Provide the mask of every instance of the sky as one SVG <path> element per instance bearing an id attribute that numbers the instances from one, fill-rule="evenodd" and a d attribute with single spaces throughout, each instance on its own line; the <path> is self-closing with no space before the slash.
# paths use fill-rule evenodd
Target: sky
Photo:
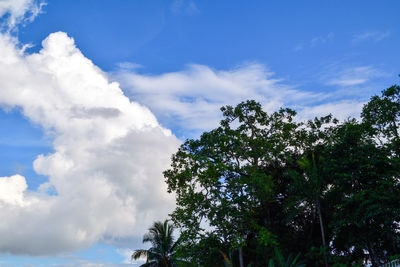
<path id="1" fill-rule="evenodd" d="M 398 13 L 400 5 L 399 1 L 330 1 L 154 0 L 46 0 L 0 0 L 0 215 L 0 266 L 123 266 L 130 263 L 129 257 L 133 250 L 142 247 L 142 236 L 155 220 L 165 220 L 174 207 L 174 196 L 167 193 L 162 172 L 168 168 L 171 156 L 186 138 L 197 138 L 202 132 L 216 128 L 221 117 L 219 108 L 224 105 L 235 105 L 247 99 L 256 99 L 269 113 L 286 106 L 295 109 L 300 120 L 331 114 L 342 120 L 351 117 L 358 117 L 363 105 L 373 95 L 399 81 L 400 67 Z"/>

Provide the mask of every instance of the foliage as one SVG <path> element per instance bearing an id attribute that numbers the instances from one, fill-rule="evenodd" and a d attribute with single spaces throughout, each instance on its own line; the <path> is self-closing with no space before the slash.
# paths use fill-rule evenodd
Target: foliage
<path id="1" fill-rule="evenodd" d="M 396 253 L 398 244 L 394 239 L 397 235 L 398 224 L 400 220 L 399 175 L 399 166 L 394 162 L 389 150 L 384 147 L 377 146 L 373 137 L 365 134 L 365 125 L 357 124 L 353 121 L 349 121 L 336 129 L 337 142 L 329 148 L 327 153 L 330 159 L 328 167 L 333 179 L 333 185 L 332 194 L 341 200 L 333 207 L 333 219 L 330 225 L 335 233 L 332 237 L 332 242 L 337 250 L 347 255 L 351 259 L 358 261 L 358 257 L 364 257 L 364 251 L 368 251 L 373 265 L 379 265 L 386 261 L 387 255 Z"/>
<path id="2" fill-rule="evenodd" d="M 375 131 L 375 135 L 381 143 L 384 143 L 396 153 L 397 157 L 400 157 L 400 85 L 394 85 L 382 91 L 381 96 L 374 95 L 369 102 L 364 107 L 362 113 L 363 121 L 371 126 Z"/>
<path id="3" fill-rule="evenodd" d="M 300 261 L 299 260 L 300 254 L 298 254 L 295 256 L 294 257 L 291 253 L 286 259 L 279 250 L 280 249 L 275 248 L 275 259 L 270 259 L 268 265 L 268 267 L 305 267 L 306 265 Z"/>
<path id="4" fill-rule="evenodd" d="M 152 247 L 147 250 L 140 249 L 134 251 L 131 257 L 132 260 L 137 260 L 144 257 L 146 258 L 146 263 L 140 266 L 146 267 L 145 266 L 171 267 L 177 260 L 173 258 L 175 251 L 176 243 L 174 241 L 173 233 L 175 229 L 173 225 L 169 223 L 166 219 L 164 222 L 156 221 L 150 229 L 149 227 L 149 232 L 144 235 L 143 239 L 143 243 L 151 243 Z"/>
<path id="5" fill-rule="evenodd" d="M 164 173 L 170 191 L 175 191 L 177 195 L 177 207 L 171 217 L 176 224 L 182 228 L 181 238 L 192 245 L 211 235 L 218 237 L 221 244 L 229 244 L 229 250 L 237 249 L 243 247 L 248 237 L 258 235 L 259 226 L 267 226 L 273 224 L 274 218 L 267 216 L 271 209 L 276 209 L 279 204 L 274 199 L 274 189 L 279 186 L 280 180 L 273 183 L 272 177 L 280 174 L 277 168 L 284 157 L 288 146 L 287 138 L 296 126 L 292 121 L 293 111 L 289 110 L 281 110 L 269 116 L 261 109 L 261 105 L 253 101 L 241 103 L 236 108 L 228 107 L 222 108 L 225 119 L 221 123 L 220 127 L 210 132 L 203 134 L 199 140 L 188 140 L 173 157 L 172 168 Z M 237 128 L 230 127 L 239 122 Z M 208 229 L 203 228 L 204 223 L 208 225 Z"/>
<path id="6" fill-rule="evenodd" d="M 237 267 L 243 259 L 244 266 L 266 266 L 271 263 L 280 266 L 296 266 L 300 255 L 304 255 L 305 265 L 310 266 L 330 265 L 335 266 L 359 266 L 368 262 L 375 266 L 388 261 L 390 256 L 400 253 L 400 145 L 399 133 L 400 111 L 400 87 L 396 85 L 383 91 L 381 96 L 374 96 L 364 107 L 361 122 L 351 118 L 341 123 L 330 115 L 303 122 L 295 120 L 296 111 L 285 109 L 269 114 L 262 110 L 261 105 L 254 101 L 243 102 L 235 107 L 228 106 L 221 108 L 224 118 L 216 129 L 203 133 L 199 139 L 187 140 L 173 156 L 171 168 L 164 172 L 169 192 L 175 192 L 177 205 L 171 217 L 175 225 L 181 228 L 180 243 L 177 247 L 177 256 L 188 258 L 193 266 L 222 266 L 225 262 Z M 281 251 L 290 257 L 282 257 Z"/>

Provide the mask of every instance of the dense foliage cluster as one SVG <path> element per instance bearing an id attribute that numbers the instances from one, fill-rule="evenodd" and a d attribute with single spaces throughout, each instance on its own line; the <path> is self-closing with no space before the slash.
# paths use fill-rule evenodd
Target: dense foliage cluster
<path id="1" fill-rule="evenodd" d="M 243 102 L 235 107 L 228 106 L 221 108 L 224 118 L 218 128 L 202 134 L 199 139 L 187 140 L 173 157 L 171 168 L 164 172 L 169 191 L 175 193 L 177 205 L 170 219 L 182 230 L 176 249 L 176 257 L 184 258 L 194 266 L 262 266 L 301 266 L 296 259 L 301 259 L 306 266 L 361 266 L 367 263 L 378 266 L 400 253 L 400 140 L 399 136 L 400 110 L 400 86 L 393 86 L 383 91 L 381 96 L 375 96 L 364 106 L 360 122 L 353 118 L 340 123 L 330 115 L 305 122 L 297 122 L 295 110 L 283 109 L 271 114 L 264 112 L 260 104 L 254 101 Z"/>

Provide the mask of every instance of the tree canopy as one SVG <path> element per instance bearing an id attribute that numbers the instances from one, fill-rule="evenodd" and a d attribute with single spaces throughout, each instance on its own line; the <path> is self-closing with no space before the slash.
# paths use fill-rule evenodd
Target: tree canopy
<path id="1" fill-rule="evenodd" d="M 173 156 L 171 167 L 164 172 L 169 192 L 175 192 L 177 207 L 171 215 L 172 222 L 181 229 L 180 243 L 176 253 L 190 260 L 196 266 L 222 266 L 225 256 L 231 259 L 232 264 L 240 266 L 265 266 L 278 254 L 288 256 L 301 255 L 307 266 L 360 266 L 368 262 L 377 267 L 400 253 L 400 141 L 399 137 L 400 109 L 400 87 L 396 85 L 383 91 L 381 96 L 375 96 L 364 106 L 360 121 L 353 119 L 340 122 L 331 115 L 303 122 L 296 119 L 296 112 L 290 109 L 283 109 L 269 114 L 263 110 L 261 104 L 251 100 L 243 102 L 234 107 L 226 106 L 221 108 L 224 118 L 216 129 L 203 133 L 200 138 L 187 140 Z"/>

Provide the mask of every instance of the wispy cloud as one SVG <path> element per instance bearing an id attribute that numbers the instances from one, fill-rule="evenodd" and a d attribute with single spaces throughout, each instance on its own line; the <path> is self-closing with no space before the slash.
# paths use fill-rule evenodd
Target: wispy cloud
<path id="1" fill-rule="evenodd" d="M 303 49 L 304 49 L 304 44 L 298 44 L 292 49 L 295 51 L 299 51 Z"/>
<path id="2" fill-rule="evenodd" d="M 333 40 L 334 36 L 334 33 L 331 32 L 325 35 L 316 36 L 314 37 L 310 40 L 308 42 L 300 43 L 294 46 L 293 50 L 295 51 L 299 51 L 304 49 L 307 48 L 313 48 L 320 45 L 327 43 Z"/>
<path id="3" fill-rule="evenodd" d="M 0 0 L 0 16 L 2 23 L 2 28 L 8 31 L 14 30 L 18 24 L 28 22 L 32 22 L 35 18 L 37 16 L 41 13 L 42 8 L 45 4 L 45 1 L 29 0 Z"/>
<path id="4" fill-rule="evenodd" d="M 331 32 L 324 36 L 319 36 L 315 37 L 310 40 L 310 46 L 311 48 L 316 46 L 322 44 L 326 43 L 330 41 L 334 38 L 334 34 Z"/>
<path id="5" fill-rule="evenodd" d="M 357 118 L 360 116 L 360 112 L 364 104 L 364 101 L 357 99 L 343 99 L 345 100 L 330 101 L 316 105 L 304 107 L 299 114 L 300 119 L 305 120 L 316 117 L 324 116 L 328 114 L 333 114 L 337 118 L 342 119 L 346 119 L 350 117 Z"/>
<path id="6" fill-rule="evenodd" d="M 371 41 L 378 42 L 390 36 L 390 32 L 388 31 L 381 32 L 379 31 L 369 31 L 371 32 L 366 32 L 354 35 L 353 38 L 353 42 L 367 41 Z"/>
<path id="7" fill-rule="evenodd" d="M 294 108 L 299 112 L 301 118 L 312 117 L 332 113 L 343 119 L 358 113 L 364 100 L 358 95 L 345 95 L 348 99 L 344 102 L 343 98 L 334 92 L 341 89 L 346 77 L 342 77 L 341 81 L 331 83 L 337 87 L 328 92 L 314 92 L 303 90 L 291 85 L 286 81 L 280 79 L 266 67 L 261 64 L 253 63 L 230 70 L 216 70 L 204 65 L 191 65 L 182 71 L 153 75 L 140 74 L 133 71 L 120 70 L 112 75 L 133 98 L 149 107 L 164 124 L 175 129 L 183 129 L 190 133 L 195 134 L 216 127 L 221 117 L 219 108 L 224 105 L 235 105 L 246 99 L 254 99 L 262 104 L 267 111 L 272 112 L 283 106 Z M 364 69 L 360 68 L 355 72 L 360 73 Z"/>
<path id="8" fill-rule="evenodd" d="M 200 11 L 197 6 L 193 0 L 174 0 L 170 7 L 172 12 L 176 14 L 195 14 L 200 12 Z"/>
<path id="9" fill-rule="evenodd" d="M 373 79 L 386 76 L 386 74 L 380 70 L 375 68 L 371 66 L 359 66 L 355 67 L 348 67 L 340 70 L 336 67 L 330 69 L 327 74 L 327 79 L 326 84 L 330 85 L 347 87 L 345 86 L 356 86 L 364 84 L 371 81 Z"/>
<path id="10" fill-rule="evenodd" d="M 131 70 L 143 68 L 144 67 L 140 64 L 128 62 L 121 62 L 116 65 L 119 69 Z"/>
<path id="11" fill-rule="evenodd" d="M 295 103 L 298 99 L 308 99 L 309 93 L 297 91 L 282 83 L 264 66 L 260 64 L 247 64 L 231 70 L 214 70 L 207 66 L 201 65 L 190 65 L 184 70 L 155 76 L 151 75 L 142 75 L 131 71 L 121 70 L 114 74 L 114 78 L 125 88 L 130 92 L 133 97 L 150 108 L 161 121 L 173 127 L 187 130 L 204 131 L 217 126 L 220 118 L 219 108 L 226 104 L 234 105 L 246 99 L 255 99 L 261 102 L 271 111 L 289 102 Z"/>

